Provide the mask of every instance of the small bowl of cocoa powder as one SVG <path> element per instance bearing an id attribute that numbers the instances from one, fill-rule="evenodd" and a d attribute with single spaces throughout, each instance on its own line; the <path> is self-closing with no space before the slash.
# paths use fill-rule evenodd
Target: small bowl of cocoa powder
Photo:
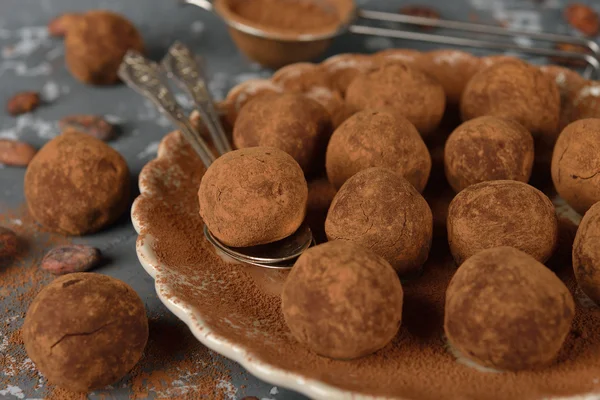
<path id="1" fill-rule="evenodd" d="M 267 67 L 276 68 L 292 63 L 314 59 L 325 51 L 334 37 L 345 31 L 350 22 L 354 19 L 356 10 L 353 0 L 215 0 L 212 4 L 207 1 L 185 0 L 186 3 L 195 5 L 214 12 L 222 18 L 228 26 L 231 37 L 239 49 L 249 58 Z"/>

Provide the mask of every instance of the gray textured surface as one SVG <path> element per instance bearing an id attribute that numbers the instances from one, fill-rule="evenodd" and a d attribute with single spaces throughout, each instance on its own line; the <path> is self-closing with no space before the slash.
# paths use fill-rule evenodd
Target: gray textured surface
<path id="1" fill-rule="evenodd" d="M 123 85 L 105 88 L 87 87 L 74 80 L 64 68 L 62 41 L 46 36 L 45 24 L 54 16 L 64 12 L 101 8 L 112 9 L 129 17 L 141 30 L 152 58 L 159 59 L 174 40 L 181 40 L 205 57 L 211 81 L 209 86 L 217 98 L 222 98 L 231 86 L 246 79 L 270 75 L 269 71 L 247 61 L 236 50 L 219 19 L 196 8 L 176 6 L 176 0 L 0 0 L 0 102 L 4 103 L 14 92 L 25 90 L 43 91 L 47 102 L 33 113 L 16 118 L 10 117 L 0 110 L 0 137 L 17 138 L 27 141 L 38 147 L 58 133 L 56 122 L 63 115 L 86 113 L 103 114 L 120 123 L 122 134 L 110 144 L 125 156 L 135 177 L 146 162 L 153 158 L 158 142 L 171 128 L 170 123 L 137 95 Z M 560 20 L 563 0 L 518 1 L 468 0 L 440 2 L 431 0 L 419 2 L 436 6 L 445 18 L 467 20 L 475 14 L 481 22 L 501 19 L 518 28 L 528 27 L 564 33 L 571 32 Z M 128 218 L 123 218 L 120 223 L 101 233 L 80 239 L 100 248 L 112 262 L 98 271 L 126 281 L 138 291 L 150 312 L 165 310 L 155 295 L 153 281 L 140 266 L 135 255 L 135 233 Z M 237 391 L 235 398 L 251 395 L 263 399 L 299 399 L 303 397 L 281 389 L 272 391 L 273 385 L 261 382 L 250 376 L 239 366 L 230 363 L 233 374 L 233 384 L 237 387 L 243 383 L 246 387 Z M 341 52 L 371 52 L 390 47 L 416 47 L 424 49 L 435 47 L 377 38 L 343 36 L 329 50 L 329 55 Z M 23 203 L 23 169 L 0 167 L 0 203 L 5 207 Z M 0 387 L 0 398 L 40 398 L 40 393 L 32 389 L 34 384 L 17 374 L 11 384 L 20 390 Z M 371 0 L 358 2 L 360 6 L 395 12 L 402 4 L 414 3 L 403 1 Z M 129 390 L 118 385 L 118 389 L 109 392 L 117 398 L 128 398 Z M 165 311 L 165 318 L 175 318 Z M 8 300 L 0 298 L 0 306 Z M 0 377 L 8 372 L 0 371 Z"/>

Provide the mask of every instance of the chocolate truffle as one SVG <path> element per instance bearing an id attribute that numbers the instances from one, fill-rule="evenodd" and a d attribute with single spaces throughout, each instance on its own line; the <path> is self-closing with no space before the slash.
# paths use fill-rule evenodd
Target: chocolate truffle
<path id="1" fill-rule="evenodd" d="M 528 253 L 540 262 L 545 262 L 552 254 L 556 246 L 558 235 L 558 224 L 553 203 L 541 191 L 525 183 L 507 180 L 498 180 L 479 183 L 468 187 L 456 195 L 449 207 L 447 224 L 449 245 L 454 258 L 459 265 L 475 254 L 485 249 L 502 246 L 511 246 Z"/>
<path id="2" fill-rule="evenodd" d="M 331 133 L 331 120 L 328 111 L 316 101 L 300 94 L 283 93 L 279 94 L 264 95 L 254 99 L 244 106 L 240 112 L 234 126 L 233 137 L 234 144 L 238 148 L 244 148 L 257 146 L 274 147 L 287 152 L 298 162 L 305 173 L 311 172 L 321 168 L 328 139 Z"/>
<path id="3" fill-rule="evenodd" d="M 547 365 L 555 359 L 570 331 L 574 315 L 574 303 L 571 293 L 555 274 L 528 254 L 511 247 L 498 247 L 482 251 L 467 260 L 460 266 L 450 282 L 446 294 L 444 328 L 449 342 L 464 356 L 483 366 L 510 371 L 525 370 Z"/>
<path id="4" fill-rule="evenodd" d="M 77 19 L 66 33 L 65 48 L 65 57 L 67 66 L 73 76 L 84 83 L 99 85 L 115 84 L 119 79 L 117 73 L 123 57 L 129 49 L 144 52 L 144 45 L 142 37 L 134 25 L 124 17 L 111 11 L 101 10 L 94 10 L 86 13 L 81 17 Z"/>
<path id="5" fill-rule="evenodd" d="M 511 120 L 490 116 L 484 116 L 467 121 L 454 130 L 445 143 L 444 160 L 446 176 L 453 189 L 458 192 L 473 184 L 485 181 L 498 180 L 512 180 L 527 182 L 531 174 L 534 158 L 534 140 L 530 133 L 520 124 Z"/>
<path id="6" fill-rule="evenodd" d="M 402 315 L 403 293 L 401 284 L 394 270 L 385 260 L 369 250 L 348 241 L 333 241 L 316 246 L 303 253 L 295 264 L 284 285 L 282 293 L 282 309 L 285 320 L 294 337 L 317 354 L 336 359 L 353 359 L 367 355 L 381 349 L 393 339 L 399 329 Z"/>
<path id="7" fill-rule="evenodd" d="M 600 82 L 587 82 L 572 94 L 570 101 L 568 104 L 569 119 L 569 123 L 577 120 L 589 118 L 600 118 Z"/>
<path id="8" fill-rule="evenodd" d="M 486 115 L 490 115 L 514 120 L 520 123 L 535 136 L 553 136 L 557 130 L 560 110 L 560 96 L 557 84 L 547 75 L 541 72 L 538 68 L 517 60 L 511 60 L 497 63 L 478 72 L 467 84 L 464 90 L 461 102 L 461 113 L 464 121 Z"/>
<path id="9" fill-rule="evenodd" d="M 344 182 L 359 171 L 372 167 L 381 167 L 388 168 L 406 179 L 420 192 L 425 188 L 431 168 L 431 158 L 425 144 L 412 123 L 388 109 L 380 110 L 367 110 L 359 112 L 348 119 L 334 131 L 327 148 L 326 159 L 326 167 L 328 178 L 336 188 L 340 188 Z"/>
<path id="10" fill-rule="evenodd" d="M 352 241 L 373 251 L 390 263 L 399 274 L 404 275 L 417 271 L 427 260 L 431 245 L 433 224 L 432 213 L 426 201 L 407 180 L 385 168 L 370 168 L 359 172 L 346 181 L 334 198 L 327 215 L 325 230 L 329 240 L 343 239 Z"/>
<path id="11" fill-rule="evenodd" d="M 128 167 L 123 157 L 116 151 L 100 140 L 86 134 L 75 131 L 67 131 L 48 142 L 36 155 L 28 166 L 24 180 L 24 191 L 29 211 L 36 221 L 51 231 L 71 235 L 81 235 L 97 231 L 109 225 L 118 219 L 128 207 L 130 198 L 130 179 Z"/>
<path id="12" fill-rule="evenodd" d="M 208 168 L 201 181 L 198 194 L 201 216 L 213 235 L 226 245 L 236 247 L 243 247 L 269 243 L 285 238 L 295 232 L 304 220 L 308 193 L 307 184 L 301 169 L 295 160 L 288 154 L 275 148 L 261 147 L 254 147 L 230 152 L 220 157 Z"/>
<path id="13" fill-rule="evenodd" d="M 303 94 L 308 97 L 316 101 L 324 107 L 328 112 L 330 116 L 333 128 L 336 128 L 348 118 L 352 115 L 351 110 L 347 107 L 343 98 L 338 92 L 324 87 L 314 87 Z"/>
<path id="14" fill-rule="evenodd" d="M 437 128 L 443 116 L 445 107 L 445 95 L 443 87 L 428 75 L 415 68 L 403 63 L 394 63 L 363 75 L 359 75 L 349 86 L 346 95 L 346 101 L 352 109 L 357 110 L 372 109 L 386 107 L 391 109 L 396 113 L 407 118 L 417 129 L 421 135 L 427 135 Z"/>
<path id="15" fill-rule="evenodd" d="M 540 70 L 555 81 L 559 89 L 561 101 L 561 106 L 559 122 L 559 126 L 556 133 L 557 135 L 572 121 L 571 116 L 572 100 L 577 93 L 586 83 L 585 79 L 575 71 L 568 68 L 554 65 L 547 65 L 543 66 L 540 66 Z"/>
<path id="16" fill-rule="evenodd" d="M 322 243 L 327 241 L 325 230 L 325 222 L 329 208 L 337 191 L 333 185 L 325 178 L 318 178 L 308 182 L 308 191 L 307 212 L 305 221 L 307 222 L 317 243 Z"/>
<path id="17" fill-rule="evenodd" d="M 434 78 L 441 84 L 445 91 L 447 103 L 454 105 L 459 104 L 462 93 L 467 83 L 472 77 L 481 67 L 479 58 L 469 53 L 462 51 L 445 49 L 447 50 L 437 50 L 425 53 L 420 57 L 417 64 L 420 69 Z"/>
<path id="18" fill-rule="evenodd" d="M 393 48 L 384 50 L 378 52 L 373 55 L 373 59 L 376 64 L 383 66 L 388 64 L 401 63 L 412 65 L 417 64 L 422 56 L 422 52 L 412 49 Z"/>
<path id="19" fill-rule="evenodd" d="M 55 279 L 36 296 L 27 312 L 22 330 L 23 340 L 27 353 L 38 369 L 51 383 L 75 392 L 86 392 L 102 388 L 117 381 L 130 371 L 140 358 L 148 338 L 148 322 L 143 302 L 134 290 L 123 282 L 114 278 L 94 273 L 73 273 Z"/>
<path id="20" fill-rule="evenodd" d="M 521 60 L 520 59 L 516 57 L 499 54 L 495 55 L 486 56 L 481 58 L 480 59 L 481 67 L 486 68 L 499 63 L 506 62 L 515 61 L 519 62 Z"/>
<path id="21" fill-rule="evenodd" d="M 574 209 L 580 214 L 584 214 L 592 205 L 600 200 L 600 118 L 590 118 L 577 121 L 570 124 L 561 132 L 554 148 L 552 159 L 552 179 L 559 195 Z"/>
<path id="22" fill-rule="evenodd" d="M 572 261 L 576 279 L 583 292 L 593 300 L 596 304 L 600 305 L 600 246 L 598 246 L 598 237 L 600 237 L 600 201 L 589 209 L 585 214 L 580 224 L 573 244 L 572 255 Z"/>
<path id="23" fill-rule="evenodd" d="M 359 54 L 345 53 L 347 54 L 340 54 L 330 57 L 321 63 L 322 68 L 328 73 L 332 87 L 339 91 L 340 93 L 345 94 L 347 88 L 354 78 L 360 74 L 368 72 L 376 68 L 378 66 L 369 55 Z"/>
<path id="24" fill-rule="evenodd" d="M 271 80 L 263 79 L 251 79 L 233 87 L 229 92 L 225 100 L 228 122 L 233 126 L 242 107 L 250 101 L 255 98 L 265 94 L 270 94 L 283 93 L 283 88 L 278 84 L 273 83 Z"/>
<path id="25" fill-rule="evenodd" d="M 272 82 L 279 85 L 289 92 L 294 92 L 303 93 L 314 87 L 322 87 L 331 88 L 330 80 L 327 72 L 319 65 L 303 62 L 305 63 L 297 63 L 288 65 L 278 70 L 271 78 Z"/>

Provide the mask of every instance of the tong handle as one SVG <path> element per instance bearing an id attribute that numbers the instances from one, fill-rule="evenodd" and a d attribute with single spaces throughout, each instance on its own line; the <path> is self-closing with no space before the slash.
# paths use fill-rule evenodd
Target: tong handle
<path id="1" fill-rule="evenodd" d="M 199 156 L 201 160 L 207 168 L 216 159 L 200 135 L 193 127 L 168 88 L 163 82 L 159 66 L 155 63 L 145 58 L 139 53 L 130 49 L 124 57 L 118 72 L 119 77 L 129 86 L 146 98 L 153 102 L 155 106 L 177 125 L 186 139 Z"/>

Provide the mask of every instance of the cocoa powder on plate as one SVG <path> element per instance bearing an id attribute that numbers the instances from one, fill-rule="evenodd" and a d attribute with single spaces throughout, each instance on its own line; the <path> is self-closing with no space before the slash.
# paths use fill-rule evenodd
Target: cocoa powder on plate
<path id="1" fill-rule="evenodd" d="M 552 396 L 562 396 L 600 392 L 600 308 L 583 304 L 569 264 L 562 263 L 557 273 L 578 300 L 573 327 L 556 362 L 545 369 L 515 373 L 498 373 L 482 372 L 458 362 L 447 349 L 443 333 L 443 311 L 446 287 L 456 269 L 444 239 L 436 240 L 422 276 L 403 285 L 405 293 L 402 325 L 396 338 L 387 346 L 373 355 L 349 362 L 332 360 L 315 355 L 294 340 L 284 322 L 280 307 L 280 288 L 286 276 L 285 272 L 274 272 L 224 263 L 213 251 L 202 235 L 202 222 L 198 214 L 197 188 L 204 169 L 189 148 L 174 156 L 154 161 L 148 168 L 169 169 L 170 182 L 161 182 L 154 199 L 142 198 L 136 215 L 146 221 L 145 232 L 154 238 L 153 246 L 159 260 L 170 267 L 157 278 L 172 289 L 168 295 L 173 301 L 193 304 L 199 315 L 211 328 L 216 336 L 221 336 L 249 350 L 252 358 L 312 379 L 318 379 L 343 389 L 376 395 L 398 396 L 414 399 L 456 399 L 475 398 L 498 399 L 535 399 Z M 164 146 L 172 153 L 183 139 L 177 132 L 169 136 Z M 182 274 L 195 285 L 185 284 L 175 278 Z"/>

